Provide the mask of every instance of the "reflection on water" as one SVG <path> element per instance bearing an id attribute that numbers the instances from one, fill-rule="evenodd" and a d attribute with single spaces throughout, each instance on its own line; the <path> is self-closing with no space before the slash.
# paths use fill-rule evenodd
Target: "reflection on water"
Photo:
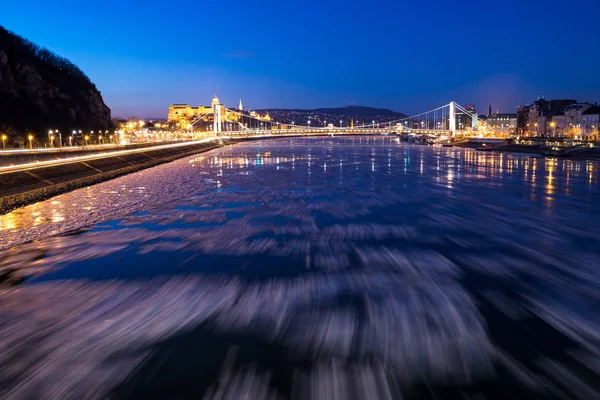
<path id="1" fill-rule="evenodd" d="M 0 382 L 0 393 L 19 398 L 35 397 L 41 387 L 55 398 L 97 396 L 153 398 L 340 398 L 380 399 L 411 398 L 594 398 L 599 392 L 600 349 L 598 307 L 600 214 L 597 164 L 470 150 L 403 145 L 393 138 L 366 137 L 325 139 L 281 139 L 230 146 L 55 198 L 1 217 L 2 239 L 19 244 L 34 236 L 46 238 L 0 252 L 0 270 L 5 271 L 0 306 L 1 365 L 12 365 Z M 73 231 L 68 235 L 51 235 L 65 224 Z"/>

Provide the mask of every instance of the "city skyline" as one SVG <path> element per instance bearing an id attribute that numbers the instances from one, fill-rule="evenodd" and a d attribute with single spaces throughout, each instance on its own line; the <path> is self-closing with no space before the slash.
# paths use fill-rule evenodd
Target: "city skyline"
<path id="1" fill-rule="evenodd" d="M 34 0 L 27 11 L 15 4 L 5 5 L 12 19 L 2 22 L 6 28 L 72 61 L 88 75 L 101 92 L 114 117 L 161 118 L 171 103 L 206 104 L 216 92 L 225 104 L 235 105 L 241 97 L 251 109 L 342 107 L 349 101 L 359 105 L 386 108 L 408 114 L 438 106 L 452 100 L 465 104 L 475 104 L 478 111 L 485 113 L 490 103 L 495 111 L 515 113 L 518 105 L 529 103 L 539 96 L 595 102 L 600 96 L 600 79 L 593 69 L 600 58 L 582 38 L 594 35 L 594 17 L 600 9 L 599 3 L 588 0 L 558 13 L 540 13 L 540 9 L 559 8 L 558 0 L 527 2 L 505 1 L 502 6 L 486 4 L 476 7 L 458 6 L 435 0 L 427 5 L 384 2 L 367 6 L 358 2 L 307 2 L 297 5 L 268 1 L 261 4 L 234 3 L 228 8 L 182 1 L 169 8 L 159 1 L 147 1 L 143 9 L 110 0 L 102 4 L 79 4 L 74 8 L 64 0 L 51 5 Z M 561 21 L 577 21 L 578 31 L 560 31 Z M 68 11 L 46 18 L 51 7 L 61 7 Z"/>

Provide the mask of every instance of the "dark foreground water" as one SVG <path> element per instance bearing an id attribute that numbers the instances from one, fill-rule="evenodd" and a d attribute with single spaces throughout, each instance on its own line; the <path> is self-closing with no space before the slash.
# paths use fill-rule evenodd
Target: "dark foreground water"
<path id="1" fill-rule="evenodd" d="M 366 137 L 325 139 L 281 139 L 230 146 L 51 199 L 0 217 L 0 280 L 0 398 L 281 399 L 441 399 L 599 398 L 600 392 L 600 216 L 599 164 L 594 163 L 401 144 L 394 138 Z"/>

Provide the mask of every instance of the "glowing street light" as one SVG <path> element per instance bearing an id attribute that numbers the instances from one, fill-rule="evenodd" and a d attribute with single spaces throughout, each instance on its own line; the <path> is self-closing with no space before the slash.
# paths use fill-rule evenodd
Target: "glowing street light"
<path id="1" fill-rule="evenodd" d="M 85 144 L 88 145 L 88 141 L 90 137 L 87 135 L 83 138 L 85 139 Z"/>
<path id="2" fill-rule="evenodd" d="M 30 134 L 28 137 L 30 146 L 30 150 L 32 150 L 32 145 L 33 135 Z"/>
<path id="3" fill-rule="evenodd" d="M 555 129 L 556 125 L 554 121 L 552 121 L 551 124 L 550 124 L 553 129 L 553 137 L 557 136 L 556 135 L 556 133 Z"/>
<path id="4" fill-rule="evenodd" d="M 342 126 L 342 121 L 340 118 L 340 129 Z"/>
<path id="5" fill-rule="evenodd" d="M 48 133 L 49 143 L 50 147 L 53 147 L 53 130 L 49 130 Z"/>
<path id="6" fill-rule="evenodd" d="M 2 137 L 3 149 L 4 150 L 6 150 L 6 144 L 7 136 L 6 134 L 2 134 L 1 139 Z"/>

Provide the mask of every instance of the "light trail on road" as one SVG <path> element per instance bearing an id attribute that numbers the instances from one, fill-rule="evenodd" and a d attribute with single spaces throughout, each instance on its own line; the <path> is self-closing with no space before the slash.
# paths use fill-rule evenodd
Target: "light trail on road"
<path id="1" fill-rule="evenodd" d="M 214 137 L 193 141 L 149 147 L 140 149 L 122 150 L 97 154 L 64 158 L 60 159 L 15 165 L 0 167 L 0 175 L 3 174 L 15 172 L 24 171 L 48 167 L 94 160 L 103 158 L 114 157 L 132 154 L 142 153 L 150 151 L 167 149 L 188 146 L 195 144 L 205 143 L 220 139 L 229 139 L 228 135 L 227 136 Z"/>

